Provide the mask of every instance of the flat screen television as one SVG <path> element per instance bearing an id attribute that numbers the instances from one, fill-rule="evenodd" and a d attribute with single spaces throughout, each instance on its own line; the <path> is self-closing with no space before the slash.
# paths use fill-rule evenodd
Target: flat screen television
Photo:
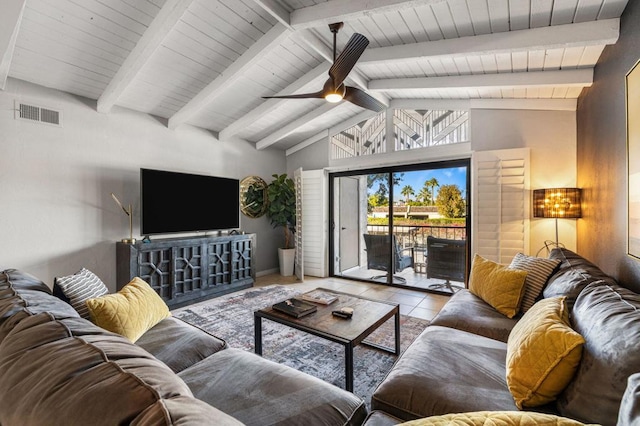
<path id="1" fill-rule="evenodd" d="M 141 234 L 145 236 L 156 234 L 232 229 L 239 228 L 240 215 L 239 188 L 239 180 L 237 179 L 141 168 L 140 173 L 141 203 Z"/>

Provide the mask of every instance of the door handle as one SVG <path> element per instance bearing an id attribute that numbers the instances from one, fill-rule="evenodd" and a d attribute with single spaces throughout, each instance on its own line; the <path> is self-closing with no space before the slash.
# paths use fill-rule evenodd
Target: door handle
<path id="1" fill-rule="evenodd" d="M 341 227 L 341 230 L 345 230 L 348 228 L 344 227 Z"/>

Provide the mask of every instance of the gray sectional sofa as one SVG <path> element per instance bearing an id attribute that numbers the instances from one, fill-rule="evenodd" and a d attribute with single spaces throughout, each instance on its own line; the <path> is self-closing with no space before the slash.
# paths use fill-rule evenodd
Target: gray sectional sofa
<path id="1" fill-rule="evenodd" d="M 242 425 L 349 425 L 386 426 L 435 415 L 481 411 L 518 411 L 507 385 L 505 375 L 508 336 L 520 317 L 509 319 L 467 290 L 456 292 L 421 335 L 409 346 L 373 394 L 369 416 L 364 402 L 352 394 L 300 372 L 240 350 L 229 348 L 222 340 L 172 317 L 162 320 L 134 344 L 83 319 L 69 305 L 55 297 L 43 282 L 21 271 L 9 270 L 0 273 L 0 422 L 3 426 L 22 425 L 124 424 L 141 425 Z M 569 250 L 555 248 L 549 256 L 562 261 L 548 281 L 541 298 L 566 296 L 571 312 L 571 326 L 586 339 L 576 375 L 555 401 L 534 410 L 603 425 L 640 425 L 640 295 L 624 288 L 590 262 Z"/>
<path id="2" fill-rule="evenodd" d="M 363 401 L 352 394 L 294 369 L 268 361 L 252 353 L 230 348 L 220 339 L 172 317 L 166 318 L 149 330 L 134 344 L 122 336 L 107 331 L 80 317 L 71 306 L 52 295 L 48 286 L 38 279 L 18 270 L 0 271 L 0 424 L 4 426 L 47 425 L 241 425 L 361 425 L 368 411 Z"/>
<path id="3" fill-rule="evenodd" d="M 372 396 L 371 406 L 373 411 L 367 421 L 367 426 L 381 426 L 436 415 L 474 411 L 518 411 L 506 381 L 507 336 L 521 317 L 509 319 L 467 290 L 461 290 L 452 297 L 421 335 L 405 351 Z M 562 260 L 543 290 L 542 298 L 566 296 L 572 328 L 585 338 L 581 360 L 575 375 L 556 401 L 535 409 L 588 423 L 607 425 L 640 425 L 640 295 L 622 287 L 589 261 L 566 249 L 554 249 L 549 257 Z"/>

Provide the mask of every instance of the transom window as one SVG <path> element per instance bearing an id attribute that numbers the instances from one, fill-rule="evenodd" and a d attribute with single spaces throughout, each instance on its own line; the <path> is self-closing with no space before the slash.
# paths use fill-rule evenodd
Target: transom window
<path id="1" fill-rule="evenodd" d="M 426 148 L 469 141 L 469 110 L 436 110 L 414 109 L 389 109 L 331 136 L 331 159 L 340 159 L 379 154 L 395 151 L 402 151 Z M 392 122 L 393 146 L 389 147 L 387 143 L 387 113 L 393 112 Z"/>

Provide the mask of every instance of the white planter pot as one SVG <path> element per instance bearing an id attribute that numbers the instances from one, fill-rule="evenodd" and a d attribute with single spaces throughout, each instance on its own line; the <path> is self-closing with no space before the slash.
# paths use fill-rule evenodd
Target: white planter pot
<path id="1" fill-rule="evenodd" d="M 293 275 L 294 271 L 295 249 L 293 248 L 289 249 L 285 249 L 279 248 L 278 250 L 280 273 L 280 275 L 285 276 L 289 276 Z"/>

